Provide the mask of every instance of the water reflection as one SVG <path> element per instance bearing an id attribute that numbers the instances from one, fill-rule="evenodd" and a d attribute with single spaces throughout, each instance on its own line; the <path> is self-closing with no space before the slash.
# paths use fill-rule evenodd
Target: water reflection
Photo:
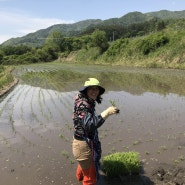
<path id="1" fill-rule="evenodd" d="M 114 100 L 120 110 L 120 114 L 110 117 L 106 122 L 99 130 L 100 138 L 102 142 L 103 152 L 103 156 L 111 152 L 122 151 L 136 151 L 140 153 L 140 158 L 143 163 L 145 172 L 149 176 L 155 165 L 161 163 L 174 163 L 176 160 L 181 166 L 185 165 L 184 157 L 185 149 L 184 139 L 185 101 L 184 91 L 185 85 L 185 76 L 183 71 L 171 70 L 153 70 L 134 68 L 104 67 L 99 66 L 89 68 L 86 66 L 73 66 L 73 68 L 69 65 L 55 69 L 51 67 L 46 69 L 30 66 L 24 66 L 24 73 L 20 70 L 16 72 L 17 77 L 21 79 L 19 85 L 9 94 L 3 100 L 0 104 L 0 137 L 1 143 L 0 148 L 2 152 L 0 157 L 4 162 L 2 165 L 12 170 L 12 163 L 7 163 L 7 156 L 9 156 L 9 161 L 15 161 L 19 164 L 24 163 L 21 161 L 29 161 L 24 168 L 21 165 L 17 165 L 16 172 L 19 172 L 20 178 L 25 177 L 24 182 L 31 182 L 35 180 L 35 171 L 38 171 L 38 181 L 31 184 L 45 183 L 44 179 L 51 174 L 49 167 L 53 166 L 54 172 L 51 177 L 59 184 L 75 184 L 76 180 L 74 176 L 75 172 L 71 162 L 72 156 L 71 152 L 72 124 L 73 98 L 88 77 L 95 77 L 99 79 L 102 84 L 106 89 L 106 93 L 103 96 L 103 101 L 101 105 L 97 105 L 98 114 L 110 105 L 109 100 Z M 69 158 L 60 155 L 62 150 L 69 151 Z M 7 180 L 11 181 L 14 177 Z M 61 160 L 61 164 L 57 163 Z M 20 184 L 22 182 L 16 181 Z"/>
<path id="2" fill-rule="evenodd" d="M 57 68 L 57 69 L 51 66 L 44 70 L 41 66 L 39 69 L 34 66 L 24 66 L 24 73 L 19 72 L 23 69 L 19 69 L 16 73 L 18 77 L 22 79 L 22 83 L 47 89 L 51 89 L 59 91 L 72 91 L 77 90 L 83 85 L 82 83 L 89 77 L 94 77 L 98 78 L 104 87 L 108 90 L 118 91 L 122 90 L 137 95 L 142 94 L 145 92 L 153 92 L 158 93 L 164 95 L 171 93 L 181 95 L 185 95 L 185 76 L 184 71 L 176 70 L 154 69 L 132 68 L 115 67 L 99 66 L 80 66 L 70 65 L 62 67 L 61 66 Z"/>

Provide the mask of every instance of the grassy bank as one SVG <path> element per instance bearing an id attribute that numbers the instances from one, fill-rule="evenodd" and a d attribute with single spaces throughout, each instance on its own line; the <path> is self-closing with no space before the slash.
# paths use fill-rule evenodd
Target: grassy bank
<path id="1" fill-rule="evenodd" d="M 13 67 L 12 66 L 8 66 L 8 67 L 0 65 L 0 91 L 1 91 L 8 85 L 12 82 L 13 82 L 14 79 L 11 73 L 11 72 L 13 69 Z"/>
<path id="2" fill-rule="evenodd" d="M 185 40 L 184 21 L 178 21 L 177 23 L 169 24 L 167 28 L 159 32 L 154 32 L 147 35 L 130 38 L 122 38 L 115 41 L 109 43 L 109 47 L 106 52 L 101 53 L 98 47 L 93 47 L 79 50 L 74 52 L 71 52 L 68 56 L 64 58 L 60 57 L 59 60 L 63 62 L 72 62 L 90 64 L 103 64 L 114 65 L 131 66 L 135 66 L 151 68 L 162 68 L 181 69 L 185 69 L 185 56 L 184 52 L 185 44 Z"/>

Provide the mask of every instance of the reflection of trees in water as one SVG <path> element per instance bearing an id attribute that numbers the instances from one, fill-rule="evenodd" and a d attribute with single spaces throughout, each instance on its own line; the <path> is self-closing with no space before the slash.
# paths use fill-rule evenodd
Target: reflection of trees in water
<path id="1" fill-rule="evenodd" d="M 104 79 L 106 79 L 106 81 L 104 80 L 105 84 L 106 87 L 111 90 L 123 90 L 129 92 L 133 94 L 141 94 L 145 92 L 156 92 L 161 94 L 165 94 L 170 92 L 171 88 L 171 84 L 166 83 L 163 78 L 159 76 L 155 76 L 148 74 L 142 74 L 136 73 L 138 74 L 132 73 L 110 73 L 102 76 L 102 80 Z"/>
<path id="2" fill-rule="evenodd" d="M 115 90 L 115 91 L 119 90 L 123 90 L 130 93 L 135 94 L 141 94 L 145 92 L 153 92 L 161 94 L 176 93 L 174 94 L 184 95 L 185 93 L 185 74 L 184 76 L 180 76 L 165 74 L 151 74 L 135 73 L 125 72 L 127 73 L 121 72 L 110 72 L 106 73 L 101 73 L 99 78 L 103 85 L 109 90 Z"/>
<path id="3" fill-rule="evenodd" d="M 43 65 L 39 69 L 34 67 L 30 69 L 30 66 L 23 66 L 28 68 L 24 74 L 19 76 L 23 81 L 25 83 L 34 86 L 38 86 L 47 89 L 51 89 L 61 91 L 65 91 L 78 90 L 82 86 L 84 81 L 89 77 L 94 77 L 98 78 L 101 83 L 107 90 L 111 90 L 116 91 L 121 90 L 135 94 L 141 94 L 145 92 L 154 92 L 165 95 L 169 93 L 173 93 L 181 95 L 185 95 L 185 76 L 182 71 L 176 70 L 154 69 L 132 68 L 112 67 L 102 66 L 98 67 L 86 66 L 73 66 L 66 68 L 62 69 L 62 63 L 57 69 L 55 65 L 53 66 L 49 65 L 49 67 Z"/>

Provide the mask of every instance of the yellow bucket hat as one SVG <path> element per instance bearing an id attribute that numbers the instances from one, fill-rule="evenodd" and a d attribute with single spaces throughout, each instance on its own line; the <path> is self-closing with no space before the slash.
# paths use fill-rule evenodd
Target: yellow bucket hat
<path id="1" fill-rule="evenodd" d="M 105 90 L 101 85 L 100 87 L 100 82 L 95 78 L 88 78 L 88 81 L 85 81 L 83 89 L 82 89 L 78 92 L 85 93 L 88 87 L 93 86 L 98 86 L 100 90 L 100 95 L 102 95 L 105 91 Z"/>

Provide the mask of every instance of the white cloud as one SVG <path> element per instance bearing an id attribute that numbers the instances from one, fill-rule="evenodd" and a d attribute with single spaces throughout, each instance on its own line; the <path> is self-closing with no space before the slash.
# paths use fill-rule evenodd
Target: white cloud
<path id="1" fill-rule="evenodd" d="M 24 34 L 27 33 L 33 32 L 38 30 L 41 29 L 46 28 L 52 25 L 56 24 L 73 23 L 73 21 L 66 21 L 58 19 L 52 18 L 46 19 L 48 18 L 41 19 L 43 18 L 34 18 L 26 17 L 25 19 L 21 19 L 21 23 L 20 24 L 22 25 L 19 30 L 19 32 Z"/>
<path id="2" fill-rule="evenodd" d="M 44 29 L 55 24 L 63 24 L 74 23 L 74 21 L 70 20 L 69 21 L 53 18 L 41 18 L 33 17 L 29 15 L 18 12 L 8 13 L 4 11 L 0 11 L 0 23 L 1 27 L 0 32 L 0 44 L 5 41 L 13 37 L 18 37 L 26 35 L 26 34 L 34 32 L 39 30 L 40 29 Z"/>

